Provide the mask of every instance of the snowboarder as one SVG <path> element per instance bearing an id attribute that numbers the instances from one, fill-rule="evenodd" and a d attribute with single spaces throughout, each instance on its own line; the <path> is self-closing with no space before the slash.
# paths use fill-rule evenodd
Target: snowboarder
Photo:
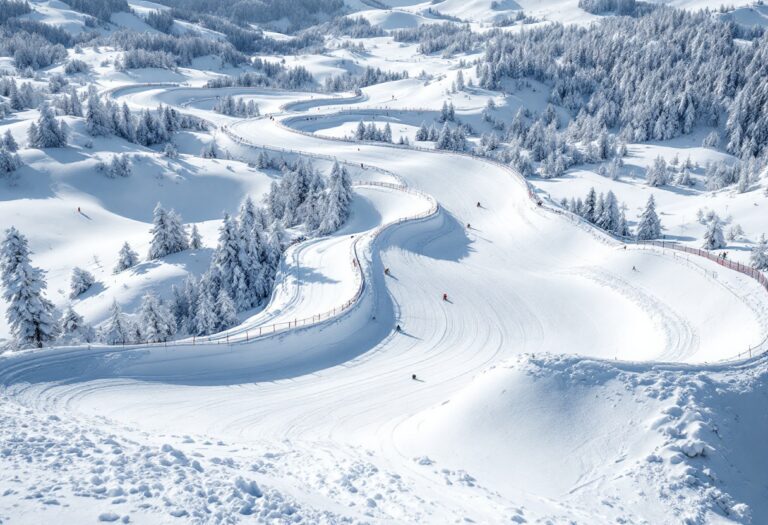
<path id="1" fill-rule="evenodd" d="M 388 267 L 384 270 L 385 275 L 390 275 L 390 271 Z"/>

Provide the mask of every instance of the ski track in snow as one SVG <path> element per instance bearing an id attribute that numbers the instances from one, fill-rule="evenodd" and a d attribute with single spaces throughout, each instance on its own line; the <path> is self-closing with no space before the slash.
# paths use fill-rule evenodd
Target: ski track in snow
<path id="1" fill-rule="evenodd" d="M 412 187 L 436 198 L 442 207 L 437 215 L 371 234 L 383 224 L 428 211 L 430 203 L 412 194 L 372 187 L 358 188 L 359 211 L 338 234 L 302 243 L 288 250 L 269 306 L 229 334 L 321 313 L 354 295 L 356 271 L 350 263 L 351 235 L 368 237 L 361 245 L 365 293 L 350 311 L 328 323 L 234 346 L 201 344 L 169 348 L 56 349 L 5 357 L 0 376 L 5 400 L 0 415 L 10 428 L 26 419 L 26 430 L 2 430 L 4 484 L 13 483 L 22 508 L 65 507 L 76 494 L 94 500 L 107 521 L 130 515 L 134 522 L 161 523 L 176 515 L 194 523 L 233 523 L 253 513 L 263 521 L 319 523 L 362 520 L 406 522 L 522 522 L 535 516 L 595 523 L 620 518 L 643 523 L 644 518 L 619 509 L 596 514 L 588 505 L 612 474 L 585 461 L 564 502 L 528 493 L 522 487 L 500 491 L 472 472 L 417 455 L 410 438 L 414 422 L 435 407 L 446 407 L 484 372 L 525 353 L 587 354 L 599 357 L 635 360 L 696 361 L 707 341 L 701 333 L 707 322 L 689 302 L 655 293 L 653 280 L 636 285 L 627 269 L 636 263 L 650 274 L 675 270 L 689 286 L 714 285 L 703 275 L 652 252 L 618 250 L 568 222 L 533 206 L 520 183 L 495 165 L 463 156 L 331 141 L 294 132 L 265 118 L 233 123 L 196 103 L 193 89 L 137 87 L 113 92 L 134 106 L 155 107 L 159 101 L 182 106 L 268 148 L 287 147 L 308 154 L 334 153 L 341 160 L 390 170 Z M 748 327 L 739 343 L 747 344 L 764 332 L 766 298 L 749 288 L 747 305 L 724 285 L 713 287 Z M 24 485 L 24 462 L 43 461 L 51 468 L 47 486 Z M 597 430 L 577 443 L 571 453 L 596 447 L 608 434 Z M 255 152 L 219 134 L 220 145 L 242 157 Z M 291 109 L 309 111 L 328 102 L 302 101 Z M 522 493 L 533 502 L 531 511 L 513 503 Z M 665 476 L 633 469 L 626 477 Z M 280 103 L 302 97 L 268 93 Z M 644 314 L 629 327 L 628 314 Z M 11 513 L 0 501 L 0 516 Z M 583 306 L 593 296 L 602 300 Z M 550 364 L 533 360 L 543 370 Z M 403 334 L 392 331 L 399 322 Z"/>

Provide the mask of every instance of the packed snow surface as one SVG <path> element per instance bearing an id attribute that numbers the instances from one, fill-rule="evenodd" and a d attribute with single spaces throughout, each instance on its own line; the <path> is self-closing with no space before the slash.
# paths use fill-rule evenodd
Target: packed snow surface
<path id="1" fill-rule="evenodd" d="M 261 147 L 310 156 L 330 154 L 358 168 L 352 217 L 338 233 L 294 245 L 285 255 L 270 303 L 227 334 L 179 345 L 126 348 L 95 346 L 30 351 L 1 357 L 3 440 L 11 449 L 0 455 L 1 477 L 8 498 L 0 499 L 0 513 L 29 516 L 29 524 L 49 515 L 74 522 L 115 521 L 224 523 L 254 515 L 264 521 L 340 522 L 344 519 L 401 523 L 572 521 L 587 523 L 634 522 L 696 523 L 768 519 L 768 485 L 741 481 L 762 479 L 754 470 L 767 459 L 758 443 L 739 433 L 739 417 L 749 421 L 757 437 L 768 431 L 764 406 L 765 363 L 751 363 L 740 376 L 730 367 L 707 365 L 759 344 L 767 330 L 766 294 L 753 280 L 705 260 L 620 244 L 585 226 L 535 206 L 522 179 L 499 165 L 462 155 L 329 140 L 322 127 L 301 126 L 297 114 L 324 115 L 339 126 L 360 120 L 308 95 L 267 90 L 221 91 L 254 98 L 274 118 L 232 119 L 210 112 L 213 90 L 148 86 L 114 91 L 113 96 L 138 108 L 170 104 L 227 127 L 216 132 L 217 145 L 233 154 L 231 181 L 222 180 L 207 194 L 212 200 L 265 191 L 266 176 L 238 161 L 256 157 Z M 49 176 L 63 179 L 58 196 L 41 189 L 40 206 L 58 207 L 67 233 L 46 259 L 44 245 L 35 245 L 41 267 L 52 269 L 61 250 L 96 253 L 104 231 L 83 237 L 88 229 L 122 227 L 121 238 L 147 230 L 148 211 L 111 213 L 108 197 L 64 171 L 53 157 Z M 321 314 L 354 297 L 363 279 L 363 291 L 352 308 L 322 324 L 256 337 L 261 328 Z M 84 189 L 99 197 L 88 201 L 88 222 L 71 211 L 83 197 L 61 199 Z M 215 210 L 177 203 L 183 214 L 204 225 Z M 0 202 L 3 216 L 24 217 L 16 200 Z M 348 104 L 371 104 L 370 99 L 351 97 Z M 365 183 L 377 180 L 395 184 L 388 188 Z M 225 344 L 230 334 L 241 342 Z"/>

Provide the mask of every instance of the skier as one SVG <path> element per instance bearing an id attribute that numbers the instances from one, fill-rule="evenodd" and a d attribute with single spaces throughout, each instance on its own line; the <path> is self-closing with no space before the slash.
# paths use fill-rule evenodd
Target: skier
<path id="1" fill-rule="evenodd" d="M 79 213 L 81 213 L 81 209 L 79 206 L 77 209 L 78 214 Z"/>
<path id="2" fill-rule="evenodd" d="M 632 271 L 635 271 L 636 273 L 637 270 L 635 266 L 633 264 Z"/>
<path id="3" fill-rule="evenodd" d="M 446 301 L 448 300 L 448 297 L 447 293 L 443 293 L 443 300 Z"/>
<path id="4" fill-rule="evenodd" d="M 400 325 L 398 324 L 396 327 L 396 331 L 399 332 L 403 331 L 402 330 Z"/>
<path id="5" fill-rule="evenodd" d="M 481 204 L 479 200 L 476 205 L 476 207 L 480 208 L 481 206 Z"/>
<path id="6" fill-rule="evenodd" d="M 471 229 L 471 227 L 470 223 L 467 223 L 467 229 Z"/>
<path id="7" fill-rule="evenodd" d="M 388 267 L 384 270 L 385 275 L 390 275 L 390 271 Z"/>
<path id="8" fill-rule="evenodd" d="M 412 380 L 416 380 L 417 378 L 416 374 L 412 374 Z"/>

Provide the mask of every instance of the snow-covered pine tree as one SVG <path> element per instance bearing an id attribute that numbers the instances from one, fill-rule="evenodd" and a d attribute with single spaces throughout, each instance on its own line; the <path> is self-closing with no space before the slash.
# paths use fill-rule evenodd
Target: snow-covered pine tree
<path id="1" fill-rule="evenodd" d="M 221 286 L 235 303 L 237 310 L 243 310 L 251 307 L 258 299 L 250 290 L 248 284 L 248 247 L 241 235 L 240 229 L 236 220 L 225 214 L 219 237 L 219 243 L 213 257 L 211 271 L 220 277 Z"/>
<path id="2" fill-rule="evenodd" d="M 661 237 L 661 223 L 655 211 L 655 200 L 652 194 L 648 200 L 645 209 L 641 215 L 637 228 L 637 240 L 651 240 Z"/>
<path id="3" fill-rule="evenodd" d="M 188 248 L 188 241 L 180 217 L 172 210 L 165 210 L 159 202 L 153 213 L 153 227 L 150 231 L 152 238 L 148 255 L 148 259 L 151 260 L 182 251 Z"/>
<path id="4" fill-rule="evenodd" d="M 185 280 L 183 293 L 186 304 L 187 315 L 185 320 L 184 327 L 188 333 L 192 334 L 196 333 L 196 318 L 199 299 L 198 284 L 196 279 L 192 275 L 188 275 Z"/>
<path id="5" fill-rule="evenodd" d="M 15 343 L 19 348 L 34 347 L 40 348 L 54 340 L 60 331 L 53 317 L 54 305 L 43 296 L 46 286 L 43 271 L 30 265 L 30 253 L 27 238 L 12 226 L 6 232 L 5 238 L 0 246 L 0 280 L 3 290 L 3 298 L 7 305 L 6 315 Z"/>
<path id="6" fill-rule="evenodd" d="M 148 293 L 143 297 L 140 309 L 140 330 L 144 340 L 147 342 L 164 342 L 171 338 L 176 332 L 176 322 L 170 311 L 165 305 L 160 303 L 154 294 Z"/>
<path id="7" fill-rule="evenodd" d="M 114 273 L 118 273 L 124 270 L 134 266 L 139 262 L 139 256 L 131 247 L 128 242 L 125 242 L 121 248 L 118 255 L 118 261 L 114 269 Z"/>
<path id="8" fill-rule="evenodd" d="M 129 324 L 116 300 L 114 300 L 111 309 L 110 317 L 102 331 L 101 338 L 107 344 L 111 345 L 126 344 L 131 341 Z"/>
<path id="9" fill-rule="evenodd" d="M 420 127 L 419 128 L 416 133 L 415 140 L 418 141 L 425 141 L 429 140 L 429 131 L 424 122 L 422 122 Z"/>
<path id="10" fill-rule="evenodd" d="M 81 101 L 75 86 L 70 86 L 69 94 L 68 99 L 68 111 L 67 113 L 73 116 L 79 117 L 83 116 L 82 106 Z"/>
<path id="11" fill-rule="evenodd" d="M 283 217 L 285 209 L 285 202 L 279 186 L 277 182 L 273 181 L 270 186 L 270 190 L 266 197 L 266 204 L 271 220 L 278 220 Z"/>
<path id="12" fill-rule="evenodd" d="M 266 295 L 265 284 L 263 280 L 263 273 L 262 262 L 264 258 L 262 240 L 262 233 L 261 216 L 249 195 L 241 207 L 239 221 L 240 235 L 245 248 L 242 261 L 244 271 L 245 271 L 248 288 L 251 293 L 251 306 L 255 305 L 262 298 Z"/>
<path id="13" fill-rule="evenodd" d="M 14 153 L 18 151 L 18 145 L 9 129 L 3 134 L 2 145 L 8 152 Z"/>
<path id="14" fill-rule="evenodd" d="M 238 324 L 237 314 L 235 304 L 226 291 L 223 289 L 219 292 L 215 307 L 216 309 L 216 315 L 218 323 L 217 329 L 220 331 L 226 330 Z"/>
<path id="15" fill-rule="evenodd" d="M 218 325 L 218 320 L 215 312 L 215 308 L 208 293 L 204 292 L 200 294 L 195 316 L 195 332 L 197 336 L 208 335 L 214 333 Z"/>
<path id="16" fill-rule="evenodd" d="M 109 136 L 114 132 L 108 114 L 94 85 L 89 85 L 85 117 L 86 121 L 86 130 L 90 136 Z"/>
<path id="17" fill-rule="evenodd" d="M 201 151 L 200 156 L 205 159 L 214 159 L 218 158 L 218 155 L 215 140 L 213 140 L 202 147 Z"/>
<path id="18" fill-rule="evenodd" d="M 318 230 L 321 235 L 327 235 L 337 230 L 344 222 L 348 217 L 351 200 L 351 184 L 347 170 L 339 167 L 335 164 L 330 176 L 329 189 L 325 199 L 322 222 L 321 220 Z"/>
<path id="19" fill-rule="evenodd" d="M 382 141 L 390 143 L 392 142 L 392 132 L 390 124 L 387 122 L 384 127 L 384 128 L 381 139 Z"/>
<path id="20" fill-rule="evenodd" d="M 457 73 L 455 81 L 456 90 L 459 91 L 463 91 L 465 87 L 465 83 L 463 73 L 460 69 Z M 489 99 L 490 102 L 493 99 Z"/>
<path id="21" fill-rule="evenodd" d="M 117 154 L 112 156 L 110 165 L 106 172 L 110 178 L 126 177 L 130 177 L 132 173 L 131 161 L 126 154 Z"/>
<path id="22" fill-rule="evenodd" d="M 752 248 L 750 256 L 750 262 L 753 268 L 761 270 L 768 270 L 768 242 L 766 239 L 765 234 L 762 234 L 757 244 Z"/>
<path id="23" fill-rule="evenodd" d="M 623 237 L 630 237 L 631 233 L 624 209 L 622 209 L 620 213 L 620 217 L 618 226 L 617 230 L 617 234 Z"/>
<path id="24" fill-rule="evenodd" d="M 190 237 L 189 247 L 194 250 L 198 250 L 202 248 L 202 238 L 200 234 L 196 224 L 193 224 L 192 227 Z"/>
<path id="25" fill-rule="evenodd" d="M 18 154 L 12 152 L 6 149 L 5 146 L 0 144 L 0 176 L 10 174 L 22 166 L 22 162 Z"/>
<path id="26" fill-rule="evenodd" d="M 58 148 L 67 146 L 67 127 L 65 123 L 56 119 L 52 110 L 47 104 L 40 107 L 40 115 L 36 123 L 30 126 L 28 133 L 29 146 L 33 148 Z"/>
<path id="27" fill-rule="evenodd" d="M 74 267 L 72 273 L 70 283 L 70 298 L 75 298 L 91 288 L 95 282 L 93 274 L 79 267 Z"/>
<path id="28" fill-rule="evenodd" d="M 184 289 L 174 284 L 171 287 L 171 299 L 168 306 L 172 318 L 175 322 L 175 332 L 183 331 L 187 325 L 189 317 L 189 302 Z"/>
<path id="29" fill-rule="evenodd" d="M 442 150 L 449 150 L 454 149 L 453 140 L 453 135 L 451 131 L 447 122 L 445 122 L 438 136 L 435 147 Z"/>
<path id="30" fill-rule="evenodd" d="M 703 248 L 709 250 L 721 249 L 726 247 L 726 243 L 723 234 L 721 222 L 718 216 L 715 214 L 709 222 L 704 237 Z"/>
<path id="31" fill-rule="evenodd" d="M 184 226 L 182 218 L 175 210 L 172 209 L 168 211 L 168 215 L 170 231 L 170 236 L 174 241 L 172 253 L 180 252 L 189 248 L 189 241 L 186 228 Z"/>
<path id="32" fill-rule="evenodd" d="M 595 223 L 598 224 L 602 215 L 605 202 L 605 195 L 601 192 L 600 192 L 597 199 L 596 203 L 594 217 L 595 215 Z"/>
<path id="33" fill-rule="evenodd" d="M 596 220 L 597 195 L 593 186 L 589 191 L 580 209 L 583 217 L 588 221 L 594 223 Z"/>
<path id="34" fill-rule="evenodd" d="M 355 139 L 359 141 L 365 140 L 366 136 L 366 127 L 363 121 L 361 120 L 358 125 L 355 132 Z"/>
<path id="35" fill-rule="evenodd" d="M 597 222 L 598 225 L 605 230 L 614 233 L 618 233 L 620 224 L 620 214 L 617 200 L 613 192 L 609 191 L 606 195 L 604 200 L 601 214 Z"/>
<path id="36" fill-rule="evenodd" d="M 449 118 L 450 113 L 448 103 L 449 102 L 445 101 L 444 102 L 442 106 L 439 121 L 443 123 L 453 119 Z"/>
<path id="37" fill-rule="evenodd" d="M 668 168 L 665 160 L 661 156 L 657 156 L 652 166 L 647 169 L 646 174 L 646 181 L 649 186 L 658 187 L 666 185 L 669 181 Z"/>
<path id="38" fill-rule="evenodd" d="M 147 109 L 144 109 L 141 114 L 138 121 L 135 132 L 135 140 L 139 145 L 148 146 L 156 143 L 156 138 L 157 136 L 155 120 Z"/>
<path id="39" fill-rule="evenodd" d="M 96 335 L 92 326 L 84 321 L 83 317 L 78 314 L 70 305 L 65 312 L 60 323 L 63 336 L 70 343 L 76 343 L 85 342 L 90 343 L 96 340 Z"/>

